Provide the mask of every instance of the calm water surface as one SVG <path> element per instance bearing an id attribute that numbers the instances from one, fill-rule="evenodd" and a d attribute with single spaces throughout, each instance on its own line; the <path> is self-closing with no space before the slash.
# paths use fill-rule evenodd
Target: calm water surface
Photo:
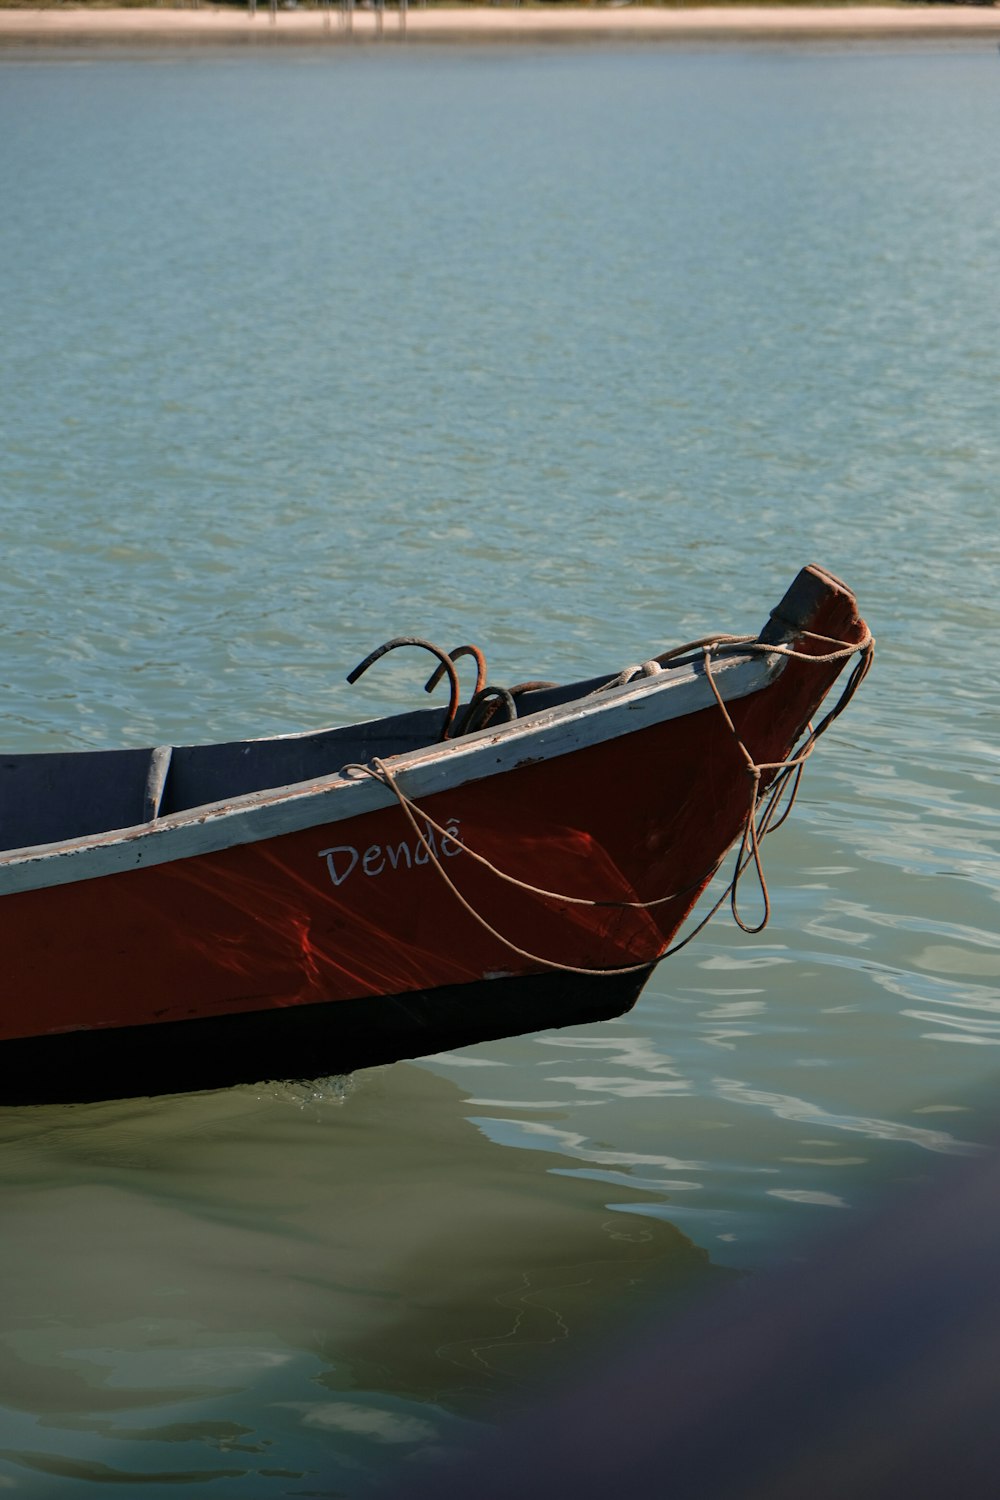
<path id="1" fill-rule="evenodd" d="M 400 655 L 348 690 L 342 677 L 374 644 L 399 631 L 484 642 L 497 680 L 592 674 L 709 630 L 755 630 L 801 563 L 815 559 L 849 579 L 880 642 L 875 675 L 811 764 L 795 816 L 768 848 L 775 918 L 757 939 L 720 922 L 661 970 L 630 1017 L 357 1075 L 154 1101 L 0 1112 L 2 1311 L 0 1321 L 0 1486 L 26 1496 L 187 1489 L 219 1496 L 351 1495 L 466 1443 L 624 1326 L 744 1272 L 778 1264 L 996 1136 L 988 1107 L 999 1045 L 997 596 L 1000 447 L 1000 63 L 987 45 L 977 51 L 447 50 L 0 57 L 0 582 L 4 749 L 178 742 L 305 728 L 414 703 L 423 676 Z"/>

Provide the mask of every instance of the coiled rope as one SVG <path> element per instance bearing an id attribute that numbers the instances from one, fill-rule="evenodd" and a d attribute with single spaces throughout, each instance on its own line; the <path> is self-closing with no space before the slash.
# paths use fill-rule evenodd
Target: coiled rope
<path id="1" fill-rule="evenodd" d="M 425 830 L 434 830 L 498 879 L 526 893 L 565 905 L 625 910 L 648 910 L 680 899 L 705 885 L 719 869 L 726 854 L 684 888 L 646 901 L 577 897 L 536 886 L 504 871 L 436 821 L 403 791 L 394 772 L 379 758 L 342 768 L 381 782 L 394 795 L 433 867 L 458 902 L 488 934 L 521 959 L 550 970 L 588 976 L 636 973 L 654 967 L 689 944 L 728 900 L 735 923 L 750 935 L 762 932 L 770 920 L 771 902 L 761 854 L 762 840 L 785 822 L 795 803 L 804 765 L 827 729 L 847 707 L 871 668 L 875 641 L 867 627 L 861 640 L 851 643 L 799 629 L 797 635 L 833 649 L 815 654 L 745 636 L 712 636 L 679 647 L 653 660 L 657 666 L 699 652 L 716 703 L 744 761 L 749 781 L 749 801 L 732 875 L 721 895 L 690 932 L 654 959 L 628 965 L 593 968 L 570 964 L 529 952 L 498 931 L 467 899 L 449 874 Z M 756 762 L 737 730 L 715 680 L 712 659 L 737 654 L 781 655 L 821 666 L 859 656 L 835 706 L 814 726 L 810 723 L 800 750 L 781 762 Z M 763 900 L 763 916 L 757 924 L 748 923 L 740 913 L 738 899 L 740 880 L 752 864 Z M 599 692 L 648 674 L 649 662 L 613 677 Z M 762 791 L 762 778 L 773 772 L 769 787 Z"/>

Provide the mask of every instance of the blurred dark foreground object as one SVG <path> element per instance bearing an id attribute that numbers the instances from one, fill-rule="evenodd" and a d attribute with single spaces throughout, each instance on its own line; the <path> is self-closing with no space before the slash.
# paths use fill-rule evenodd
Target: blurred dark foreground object
<path id="1" fill-rule="evenodd" d="M 567 1393 L 541 1403 L 530 1417 L 507 1426 L 452 1466 L 409 1469 L 389 1494 L 413 1500 L 551 1500 L 555 1497 L 687 1500 L 850 1500 L 977 1500 L 1000 1495 L 1000 1156 L 946 1165 L 930 1188 L 896 1202 L 884 1215 L 817 1247 L 807 1263 L 737 1283 L 710 1304 L 642 1332 L 632 1343 L 614 1348 Z"/>

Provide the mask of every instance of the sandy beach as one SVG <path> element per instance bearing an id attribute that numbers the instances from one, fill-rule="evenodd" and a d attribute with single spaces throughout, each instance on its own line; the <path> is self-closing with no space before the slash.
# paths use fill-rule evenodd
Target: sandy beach
<path id="1" fill-rule="evenodd" d="M 538 7 L 500 6 L 427 8 L 389 4 L 383 13 L 358 6 L 350 13 L 338 6 L 272 11 L 265 2 L 255 11 L 226 7 L 75 8 L 62 5 L 49 9 L 0 9 L 0 44 L 155 43 L 329 42 L 370 39 L 445 42 L 617 41 L 846 40 L 946 40 L 1000 37 L 1000 6 L 943 5 L 855 6 L 716 6 L 679 9 L 622 5 L 605 7 Z"/>

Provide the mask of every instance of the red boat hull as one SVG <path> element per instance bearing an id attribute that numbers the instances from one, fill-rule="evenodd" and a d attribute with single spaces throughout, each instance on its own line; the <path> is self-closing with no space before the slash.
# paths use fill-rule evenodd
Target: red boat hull
<path id="1" fill-rule="evenodd" d="M 136 1037 L 148 1032 L 150 1064 L 170 1040 L 178 1051 L 219 1055 L 208 1081 L 234 1081 L 225 1072 L 250 1077 L 289 1071 L 277 1031 L 298 1032 L 309 1054 L 293 1072 L 328 1072 L 476 1038 L 556 1023 L 545 1012 L 560 1016 L 575 996 L 579 1015 L 617 1014 L 629 1006 L 745 823 L 751 788 L 743 752 L 718 705 L 713 705 L 619 736 L 453 786 L 418 801 L 447 837 L 424 824 L 433 859 L 395 801 L 353 817 L 143 867 L 6 894 L 0 905 L 6 960 L 3 1029 L 7 1097 L 18 1096 L 26 1072 L 62 1054 L 69 1074 L 55 1093 L 152 1092 L 140 1069 L 111 1087 L 123 1049 L 134 1067 Z M 732 723 L 757 764 L 781 762 L 789 754 L 842 664 L 791 659 L 769 685 L 728 705 Z M 825 593 L 809 628 L 840 640 L 857 641 L 864 632 L 848 592 Z M 470 849 L 514 879 L 601 905 L 571 904 L 523 890 L 472 858 Z M 111 1060 L 99 1079 L 71 1081 L 75 1068 L 91 1070 L 102 1045 Z M 518 986 L 533 995 L 529 1026 L 513 1024 Z M 461 906 L 441 873 L 447 873 L 488 927 Z M 483 996 L 495 997 L 498 1021 L 490 1022 Z M 797 648 L 820 653 L 824 647 L 800 636 Z M 339 1052 L 329 1023 L 341 1015 Z M 590 977 L 563 972 L 564 968 L 609 972 Z M 287 1020 L 291 1012 L 310 1013 L 305 1023 Z M 264 1055 L 252 1058 L 251 1029 Z M 661 902 L 645 909 L 620 903 Z"/>

